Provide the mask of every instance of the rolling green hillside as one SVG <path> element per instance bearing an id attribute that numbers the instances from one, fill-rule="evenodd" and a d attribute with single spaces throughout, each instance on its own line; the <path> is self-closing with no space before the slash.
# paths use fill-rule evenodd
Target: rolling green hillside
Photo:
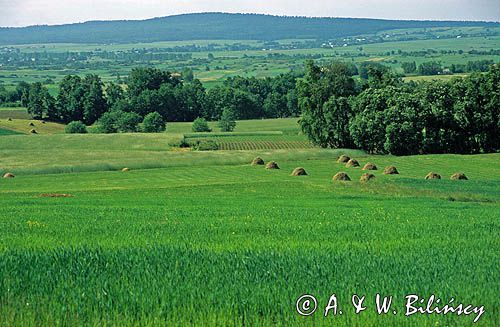
<path id="1" fill-rule="evenodd" d="M 142 138 L 137 135 L 73 136 L 54 135 L 36 138 L 28 136 L 7 136 L 0 139 L 0 164 L 14 170 L 16 178 L 0 180 L 0 325 L 128 325 L 307 326 L 355 325 L 364 326 L 441 325 L 470 326 L 475 316 L 435 315 L 404 316 L 404 296 L 409 293 L 427 297 L 433 294 L 447 302 L 454 297 L 456 302 L 486 306 L 479 323 L 492 327 L 498 319 L 496 281 L 498 277 L 499 185 L 498 154 L 469 156 L 437 155 L 404 157 L 370 156 L 349 150 L 361 163 L 372 162 L 381 168 L 394 163 L 402 174 L 395 176 L 383 175 L 381 170 L 373 171 L 377 179 L 366 184 L 357 181 L 362 173 L 361 168 L 347 168 L 335 161 L 344 150 L 328 150 L 186 153 L 162 151 L 162 139 Z M 324 318 L 320 309 L 313 317 L 300 317 L 295 310 L 295 302 L 304 293 L 314 294 L 323 307 L 331 294 L 336 293 L 345 314 Z M 40 175 L 49 171 L 36 170 L 52 163 L 85 164 L 90 159 L 102 165 L 93 172 L 65 170 L 70 173 Z M 377 315 L 372 301 L 377 293 L 394 296 L 395 315 Z M 353 293 L 367 296 L 370 309 L 357 316 L 349 302 Z M 256 154 L 279 163 L 281 170 L 268 170 L 248 164 Z M 105 171 L 111 156 L 116 170 L 135 161 L 137 168 L 127 172 Z M 332 182 L 331 178 L 337 171 L 347 171 L 353 182 Z M 448 176 L 457 171 L 465 171 L 470 181 L 451 181 Z M 292 168 L 303 166 L 310 176 L 290 177 Z M 422 178 L 431 170 L 443 175 L 443 180 L 426 181 Z M 164 165 L 162 169 L 144 169 L 146 160 L 156 160 Z"/>
<path id="2" fill-rule="evenodd" d="M 404 21 L 369 19 L 332 18 L 281 17 L 268 15 L 246 14 L 202 13 L 172 16 L 139 21 L 95 21 L 78 24 L 51 26 L 35 26 L 23 28 L 0 28 L 0 44 L 61 43 L 128 43 L 183 40 L 215 40 L 219 39 L 230 40 L 273 40 L 297 38 L 302 39 L 327 39 L 359 35 L 386 30 L 411 28 L 454 27 L 483 26 L 490 27 L 498 27 L 499 23 L 473 22 L 426 21 Z"/>

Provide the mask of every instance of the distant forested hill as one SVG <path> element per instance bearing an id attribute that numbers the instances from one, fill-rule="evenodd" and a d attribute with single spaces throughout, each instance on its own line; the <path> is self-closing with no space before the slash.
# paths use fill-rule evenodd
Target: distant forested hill
<path id="1" fill-rule="evenodd" d="M 488 26 L 500 26 L 500 23 L 474 22 L 427 21 L 402 21 L 367 19 L 286 17 L 251 14 L 200 13 L 171 16 L 139 21 L 93 21 L 84 23 L 53 26 L 36 26 L 21 28 L 0 28 L 0 44 L 61 43 L 128 43 L 185 40 L 214 40 L 218 39 L 261 40 L 271 40 L 297 38 L 330 39 L 357 35 L 393 29 L 439 27 Z"/>

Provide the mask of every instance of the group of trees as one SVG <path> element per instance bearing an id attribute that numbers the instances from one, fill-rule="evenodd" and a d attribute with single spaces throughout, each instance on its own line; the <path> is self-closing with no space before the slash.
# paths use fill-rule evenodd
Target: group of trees
<path id="1" fill-rule="evenodd" d="M 14 107 L 19 106 L 26 103 L 28 99 L 24 98 L 27 94 L 27 89 L 31 86 L 25 82 L 19 82 L 15 89 L 9 90 L 2 85 L 0 85 L 0 105 L 5 106 L 10 106 Z"/>
<path id="2" fill-rule="evenodd" d="M 416 62 L 403 62 L 401 66 L 405 74 L 412 74 L 417 73 L 421 75 L 433 75 L 455 73 L 463 73 L 484 72 L 488 71 L 490 67 L 494 64 L 494 60 L 488 60 L 484 59 L 486 60 L 469 61 L 465 64 L 453 64 L 448 67 L 443 67 L 440 62 L 434 61 L 424 62 L 417 66 Z"/>
<path id="3" fill-rule="evenodd" d="M 291 73 L 264 79 L 236 77 L 227 79 L 222 85 L 206 90 L 200 82 L 190 76 L 188 82 L 180 75 L 152 68 L 139 68 L 132 71 L 124 86 L 113 83 L 105 85 L 97 75 L 89 75 L 85 77 L 67 76 L 61 81 L 59 95 L 54 99 L 41 83 L 19 85 L 16 91 L 34 118 L 45 118 L 66 123 L 79 121 L 86 125 L 97 123 L 99 131 L 106 133 L 143 131 L 156 132 L 164 130 L 166 121 L 196 121 L 194 131 L 210 131 L 206 120 L 219 120 L 219 127 L 224 131 L 233 131 L 236 119 L 277 118 L 303 115 L 300 121 L 302 129 L 312 142 L 323 147 L 344 148 L 360 148 L 372 153 L 389 153 L 399 155 L 426 153 L 474 153 L 496 151 L 500 145 L 500 67 L 492 64 L 486 74 L 475 73 L 468 77 L 442 81 L 403 83 L 401 79 L 385 66 L 374 64 L 360 66 L 357 72 L 362 77 L 358 82 L 352 77 L 356 72 L 351 64 L 336 61 L 322 67 L 309 60 L 303 77 L 299 78 Z M 73 124 L 71 130 L 81 130 L 81 125 Z"/>
<path id="4" fill-rule="evenodd" d="M 207 91 L 199 80 L 193 78 L 192 70 L 186 70 L 182 74 L 174 74 L 154 68 L 137 68 L 132 70 L 126 81 L 126 85 L 120 85 L 112 82 L 104 84 L 98 75 L 88 75 L 82 78 L 74 75 L 65 76 L 60 83 L 57 97 L 52 97 L 45 86 L 39 83 L 28 85 L 22 91 L 29 113 L 36 119 L 44 119 L 65 123 L 80 121 L 87 125 L 97 124 L 104 133 L 137 131 L 139 123 L 152 113 L 161 117 L 163 121 L 192 121 L 199 117 L 209 120 L 218 120 L 222 118 L 227 123 L 223 128 L 231 131 L 234 119 L 253 119 L 298 116 L 299 112 L 295 88 L 297 77 L 291 73 L 264 79 L 236 77 L 226 80 L 223 85 L 215 87 Z"/>
<path id="5" fill-rule="evenodd" d="M 334 63 L 321 67 L 311 62 L 307 64 L 306 78 L 298 82 L 299 105 L 303 114 L 300 123 L 304 132 L 314 143 L 323 147 L 344 148 L 360 148 L 371 153 L 389 153 L 397 155 L 405 155 L 425 153 L 475 153 L 497 151 L 500 145 L 500 67 L 494 64 L 486 74 L 473 74 L 466 78 L 457 78 L 450 81 L 437 81 L 417 83 L 404 83 L 389 71 L 373 69 L 369 71 L 369 80 L 365 83 L 356 83 L 350 75 L 348 67 L 342 63 Z"/>

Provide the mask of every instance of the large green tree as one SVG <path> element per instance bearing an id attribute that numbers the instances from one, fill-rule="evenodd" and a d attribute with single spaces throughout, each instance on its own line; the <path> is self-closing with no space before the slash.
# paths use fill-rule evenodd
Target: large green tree
<path id="1" fill-rule="evenodd" d="M 27 92 L 27 110 L 30 115 L 35 119 L 41 119 L 47 114 L 52 111 L 55 105 L 55 101 L 46 88 L 40 83 L 36 81 L 36 83 L 31 84 Z"/>
<path id="2" fill-rule="evenodd" d="M 350 147 L 352 143 L 347 131 L 352 114 L 350 105 L 347 98 L 356 94 L 356 85 L 354 80 L 351 76 L 349 66 L 341 62 L 334 62 L 326 66 L 320 67 L 310 60 L 306 67 L 305 79 L 298 81 L 297 87 L 299 108 L 302 110 L 302 117 L 300 120 L 301 127 L 303 131 L 313 143 L 323 147 Z"/>

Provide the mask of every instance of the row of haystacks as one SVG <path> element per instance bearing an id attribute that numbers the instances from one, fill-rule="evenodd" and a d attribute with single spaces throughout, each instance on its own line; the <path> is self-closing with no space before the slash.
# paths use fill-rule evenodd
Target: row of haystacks
<path id="1" fill-rule="evenodd" d="M 338 158 L 337 163 L 345 164 L 346 168 L 352 168 L 361 167 L 358 161 L 346 155 L 342 155 Z M 384 168 L 383 174 L 388 175 L 395 175 L 399 174 L 398 169 L 394 166 L 391 165 Z M 334 180 L 345 181 L 350 181 L 350 178 L 347 173 L 341 172 L 334 176 Z M 452 180 L 468 180 L 467 176 L 463 173 L 455 173 L 449 178 Z M 375 171 L 379 168 L 374 164 L 369 162 L 364 165 L 362 169 L 364 171 Z M 442 179 L 441 175 L 435 172 L 431 172 L 425 176 L 426 180 Z M 366 173 L 361 176 L 361 181 L 366 182 L 375 178 L 374 174 Z"/>
<path id="2" fill-rule="evenodd" d="M 280 169 L 280 168 L 277 162 L 273 161 L 271 161 L 266 164 L 264 160 L 260 157 L 256 157 L 252 162 L 252 166 L 265 166 L 265 168 L 271 170 L 275 170 Z M 297 167 L 299 168 L 296 168 L 292 171 L 291 176 L 306 176 L 308 175 L 305 169 L 301 167 Z"/>
<path id="3" fill-rule="evenodd" d="M 271 161 L 266 164 L 264 160 L 260 157 L 255 157 L 251 163 L 254 166 L 265 166 L 265 168 L 271 170 L 280 169 L 279 165 L 275 161 Z M 360 163 L 355 159 L 351 158 L 346 155 L 341 155 L 336 162 L 344 164 L 348 168 L 353 168 L 360 167 Z M 350 176 L 345 172 L 338 172 L 333 178 L 334 181 L 351 181 Z M 383 173 L 385 175 L 398 175 L 399 173 L 397 167 L 391 165 L 384 168 Z M 292 170 L 291 176 L 306 176 L 308 175 L 306 171 L 303 167 L 299 167 Z M 377 177 L 372 173 L 366 172 L 360 178 L 360 182 L 368 182 L 375 179 Z M 362 168 L 363 171 L 378 171 L 378 166 L 368 161 Z M 451 176 L 451 180 L 469 180 L 464 173 L 456 173 Z M 435 179 L 442 179 L 439 174 L 431 172 L 425 178 L 426 180 Z"/>
<path id="4" fill-rule="evenodd" d="M 345 168 L 356 168 L 361 166 L 359 161 L 346 155 L 342 155 L 338 158 L 337 163 L 345 164 Z M 345 172 L 338 172 L 333 178 L 334 181 L 351 181 L 350 176 Z M 400 173 L 395 166 L 388 166 L 383 169 L 383 174 L 388 175 L 395 175 Z M 360 178 L 360 182 L 368 182 L 376 178 L 374 174 L 370 173 L 364 173 Z M 362 171 L 378 171 L 378 166 L 370 162 L 369 162 L 363 166 Z"/>
<path id="5" fill-rule="evenodd" d="M 439 174 L 434 172 L 431 172 L 425 176 L 425 179 L 428 180 L 441 180 L 442 178 L 443 177 Z M 463 173 L 455 173 L 449 178 L 452 180 L 468 180 L 468 177 Z"/>

